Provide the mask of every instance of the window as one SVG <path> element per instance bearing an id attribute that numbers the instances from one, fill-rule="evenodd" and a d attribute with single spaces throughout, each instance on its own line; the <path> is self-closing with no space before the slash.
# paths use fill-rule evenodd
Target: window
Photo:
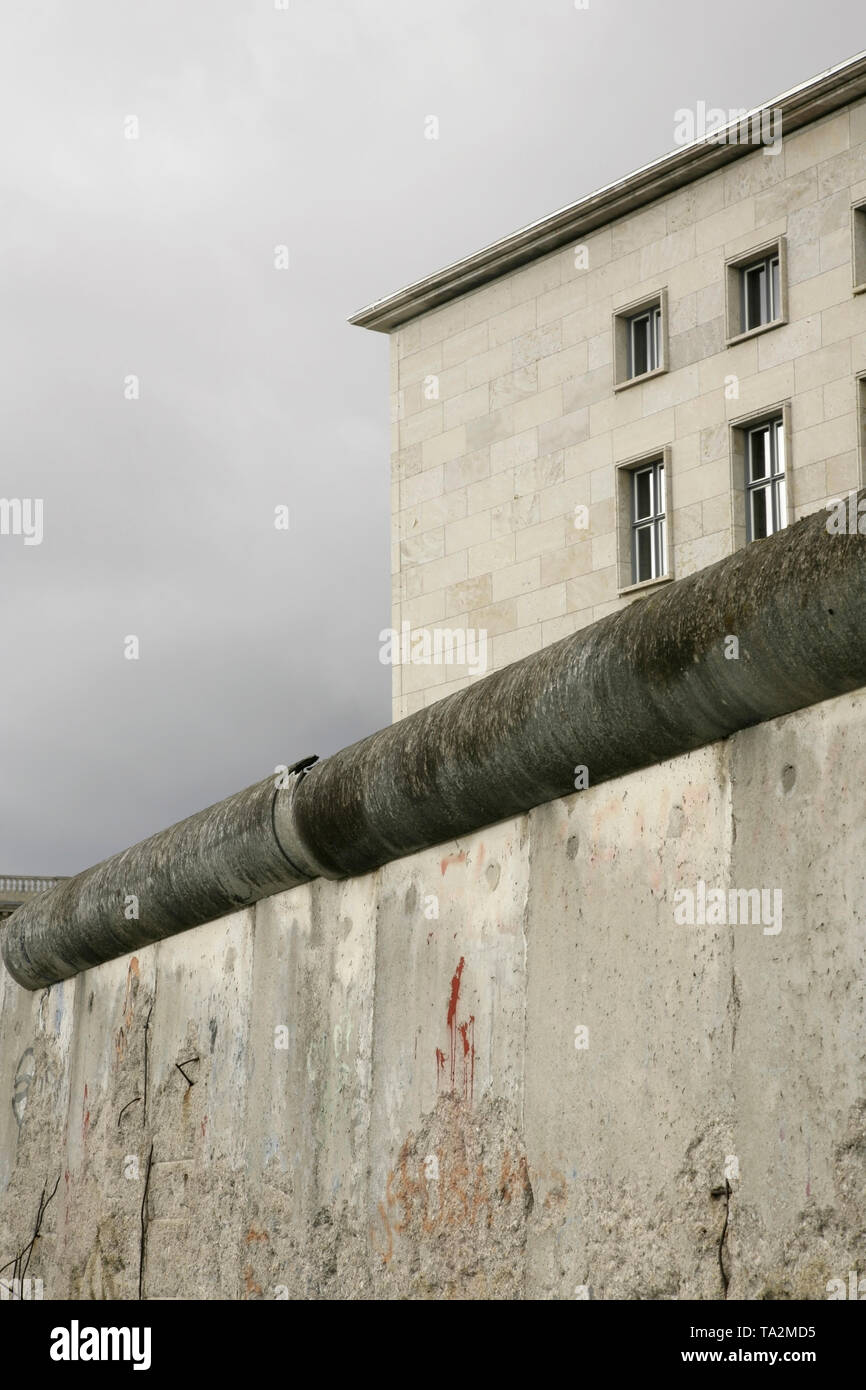
<path id="1" fill-rule="evenodd" d="M 744 268 L 741 272 L 741 313 L 742 331 L 748 332 L 764 324 L 771 323 L 780 316 L 780 264 L 778 254 Z"/>
<path id="2" fill-rule="evenodd" d="M 665 487 L 664 464 L 662 460 L 632 471 L 632 583 L 640 583 L 659 578 L 665 573 Z"/>
<path id="3" fill-rule="evenodd" d="M 866 291 L 866 201 L 852 207 L 852 254 L 854 293 L 860 293 Z"/>
<path id="4" fill-rule="evenodd" d="M 628 319 L 628 377 L 635 377 L 658 368 L 660 359 L 660 345 L 661 311 L 658 305 L 643 313 Z"/>
<path id="5" fill-rule="evenodd" d="M 653 374 L 667 370 L 666 328 L 666 294 L 663 289 L 648 299 L 624 307 L 614 313 L 614 390 L 620 389 Z"/>
<path id="6" fill-rule="evenodd" d="M 856 382 L 857 397 L 856 397 L 859 452 L 859 470 L 857 487 L 866 487 L 866 375 L 859 377 Z"/>
<path id="7" fill-rule="evenodd" d="M 790 457 L 790 402 L 781 402 L 747 418 L 731 423 L 731 467 L 733 544 L 735 548 L 783 530 L 792 520 L 794 503 Z"/>
<path id="8" fill-rule="evenodd" d="M 744 336 L 767 330 L 787 321 L 786 259 L 785 238 L 779 238 L 769 244 L 756 248 L 726 263 L 727 341 L 729 345 Z"/>
<path id="9" fill-rule="evenodd" d="M 617 465 L 615 494 L 618 559 L 618 593 L 627 593 L 634 588 L 671 579 L 668 557 L 670 552 L 669 516 L 669 447 Z"/>
<path id="10" fill-rule="evenodd" d="M 746 430 L 746 532 L 749 541 L 769 536 L 782 529 L 787 523 L 787 501 L 785 475 L 785 450 L 784 427 L 781 416 Z"/>

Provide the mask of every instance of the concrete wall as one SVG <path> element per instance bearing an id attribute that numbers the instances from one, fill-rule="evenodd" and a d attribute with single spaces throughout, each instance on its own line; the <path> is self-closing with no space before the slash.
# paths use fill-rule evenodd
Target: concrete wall
<path id="1" fill-rule="evenodd" d="M 827 1281 L 864 1267 L 866 1119 L 866 963 L 863 691 L 759 727 L 683 758 L 550 804 L 522 817 L 344 883 L 318 881 L 34 995 L 0 972 L 0 1259 L 8 1279 L 39 1228 L 27 1275 L 43 1279 L 45 1296 L 149 1298 L 401 1297 L 592 1298 L 825 1298 Z M 674 894 L 701 881 L 711 887 L 783 889 L 781 931 L 758 924 L 683 926 L 674 919 Z"/>
<path id="2" fill-rule="evenodd" d="M 577 267 L 569 245 L 403 326 L 391 335 L 393 627 L 485 629 L 489 635 L 488 669 L 497 669 L 631 601 L 618 595 L 615 465 L 670 445 L 671 574 L 678 578 L 724 557 L 740 540 L 732 508 L 732 443 L 728 422 L 787 401 L 791 431 L 789 469 L 794 519 L 864 483 L 856 377 L 866 371 L 866 295 L 853 294 L 852 204 L 866 197 L 866 103 L 860 102 L 784 139 L 777 155 L 759 150 L 586 238 L 587 269 Z M 781 236 L 787 239 L 788 322 L 726 348 L 724 261 Z M 646 294 L 666 290 L 670 371 L 617 393 L 612 390 L 613 313 Z M 451 692 L 470 679 L 466 665 L 406 664 L 394 668 L 394 718 L 398 718 Z M 589 507 L 589 529 L 574 529 L 576 505 Z M 728 376 L 737 377 L 735 395 L 724 387 Z"/>

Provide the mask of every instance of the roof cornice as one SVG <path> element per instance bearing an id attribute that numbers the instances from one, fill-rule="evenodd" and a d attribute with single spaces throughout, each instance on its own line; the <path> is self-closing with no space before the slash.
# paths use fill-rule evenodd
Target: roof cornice
<path id="1" fill-rule="evenodd" d="M 348 320 L 351 324 L 386 333 L 526 263 L 662 197 L 755 150 L 753 144 L 725 142 L 725 133 L 746 120 L 758 121 L 764 113 L 781 112 L 782 137 L 866 95 L 866 51 L 834 67 L 748 112 L 747 116 L 646 165 L 614 183 L 362 309 Z"/>

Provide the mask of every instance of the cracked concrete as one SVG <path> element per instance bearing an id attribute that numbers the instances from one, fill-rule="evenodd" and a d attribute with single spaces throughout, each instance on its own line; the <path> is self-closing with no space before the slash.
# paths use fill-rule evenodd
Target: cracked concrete
<path id="1" fill-rule="evenodd" d="M 31 995 L 0 971 L 0 1266 L 44 1280 L 45 1298 L 825 1299 L 827 1281 L 866 1271 L 866 822 L 862 774 L 866 693 L 857 693 L 772 721 L 674 760 L 561 799 L 504 823 L 346 881 L 307 884 Z M 677 925 L 672 894 L 701 880 L 710 885 L 783 888 L 783 930 L 766 936 L 759 925 Z"/>

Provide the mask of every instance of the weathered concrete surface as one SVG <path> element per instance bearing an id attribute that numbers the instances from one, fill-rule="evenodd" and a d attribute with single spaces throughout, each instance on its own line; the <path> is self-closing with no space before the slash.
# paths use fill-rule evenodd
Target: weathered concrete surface
<path id="1" fill-rule="evenodd" d="M 828 1279 L 866 1274 L 866 952 L 863 753 L 866 742 L 866 691 L 783 717 L 654 768 L 569 796 L 512 821 L 344 882 L 316 881 L 32 995 L 0 971 L 0 1266 L 28 1249 L 43 1198 L 52 1194 L 26 1273 L 44 1280 L 45 1296 L 179 1298 L 575 1298 L 724 1298 L 825 1298 Z M 761 924 L 682 926 L 674 920 L 674 892 L 707 886 L 783 889 L 782 930 L 766 934 Z"/>
<path id="2" fill-rule="evenodd" d="M 548 1218 L 534 1228 L 530 1249 L 534 1291 L 549 1297 L 568 1297 L 576 1286 L 589 1286 L 593 1296 L 609 1298 L 718 1297 L 721 1291 L 717 1253 L 722 1217 L 709 1191 L 724 1179 L 724 1159 L 733 1149 L 729 1011 L 732 929 L 676 926 L 672 917 L 671 886 L 728 882 L 730 790 L 726 772 L 727 745 L 719 744 L 701 753 L 540 811 L 532 827 L 532 895 L 529 914 L 530 964 L 527 1017 L 526 1136 L 530 1155 L 548 1170 L 539 1185 L 540 1204 Z M 589 1028 L 589 1048 L 576 1049 L 575 1027 Z"/>

